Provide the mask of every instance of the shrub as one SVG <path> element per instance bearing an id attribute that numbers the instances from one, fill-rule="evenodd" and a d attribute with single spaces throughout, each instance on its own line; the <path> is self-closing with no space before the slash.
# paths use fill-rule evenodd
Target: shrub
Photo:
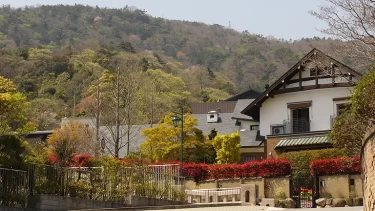
<path id="1" fill-rule="evenodd" d="M 218 164 L 214 165 L 200 164 L 186 164 L 184 167 L 184 173 L 185 177 L 193 179 L 196 183 L 202 180 L 211 179 L 238 178 L 255 177 L 260 177 L 283 176 L 290 175 L 291 171 L 291 166 L 290 162 L 286 159 L 269 159 L 261 161 L 254 161 L 248 162 L 244 164 L 224 164 L 222 165 Z"/>
<path id="2" fill-rule="evenodd" d="M 345 155 L 343 151 L 344 150 L 333 148 L 329 149 L 313 150 L 308 150 L 293 152 L 289 152 L 281 154 L 279 157 L 288 159 L 290 161 L 293 168 L 304 168 L 308 169 L 310 165 L 311 161 L 319 159 L 334 158 L 346 156 Z"/>
<path id="3" fill-rule="evenodd" d="M 360 173 L 361 171 L 361 166 L 360 157 L 356 156 L 352 158 L 342 158 L 326 159 L 316 160 L 312 161 L 310 166 L 312 175 L 322 175 L 339 174 L 346 173 L 344 174 L 355 173 Z"/>
<path id="4" fill-rule="evenodd" d="M 276 189 L 275 194 L 274 196 L 276 200 L 285 200 L 287 197 L 285 191 L 284 192 L 283 188 L 280 187 Z"/>

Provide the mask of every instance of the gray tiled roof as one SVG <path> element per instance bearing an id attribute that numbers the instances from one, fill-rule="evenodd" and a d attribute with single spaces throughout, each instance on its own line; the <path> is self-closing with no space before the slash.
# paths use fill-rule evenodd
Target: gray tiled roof
<path id="1" fill-rule="evenodd" d="M 230 134 L 235 132 L 238 131 L 239 127 L 235 125 L 236 120 L 231 118 L 232 117 L 232 113 L 220 113 L 219 116 L 221 120 L 220 122 L 214 123 L 207 123 L 207 114 L 194 114 L 192 115 L 198 119 L 198 124 L 197 128 L 201 130 L 202 130 L 203 134 L 207 134 L 206 135 L 210 134 L 211 130 L 214 129 L 216 130 L 218 134 Z"/>
<path id="2" fill-rule="evenodd" d="M 245 146 L 261 146 L 259 145 L 263 142 L 259 141 L 256 141 L 257 131 L 258 130 L 241 129 L 240 132 L 240 144 L 242 147 Z"/>
<path id="3" fill-rule="evenodd" d="M 249 116 L 242 114 L 241 111 L 249 105 L 254 99 L 241 99 L 237 101 L 232 117 L 232 118 L 237 119 L 249 120 L 253 120 L 253 118 Z"/>

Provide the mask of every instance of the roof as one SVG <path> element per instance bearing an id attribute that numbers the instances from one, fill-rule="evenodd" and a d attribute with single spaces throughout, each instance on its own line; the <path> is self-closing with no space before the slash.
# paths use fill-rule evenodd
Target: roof
<path id="1" fill-rule="evenodd" d="M 236 120 L 231 118 L 232 117 L 232 113 L 220 113 L 219 116 L 220 117 L 220 121 L 216 123 L 208 123 L 207 120 L 207 114 L 193 114 L 194 117 L 197 118 L 198 122 L 197 128 L 201 130 L 202 130 L 203 134 L 210 134 L 211 130 L 215 129 L 216 130 L 218 134 L 222 135 L 223 134 L 230 134 L 238 131 L 239 127 L 235 125 Z"/>
<path id="2" fill-rule="evenodd" d="M 201 103 L 193 103 L 192 106 L 192 113 L 195 114 L 206 114 L 211 111 L 216 111 L 219 113 L 233 113 L 236 103 L 236 101 L 221 101 L 219 102 Z"/>
<path id="3" fill-rule="evenodd" d="M 297 137 L 281 138 L 277 145 L 276 144 L 275 149 L 277 148 L 290 147 L 298 146 L 315 145 L 326 144 L 330 144 L 329 140 L 328 135 L 321 135 L 319 136 L 311 136 Z"/>
<path id="4" fill-rule="evenodd" d="M 294 76 L 298 71 L 298 67 L 306 62 L 310 61 L 313 59 L 313 55 L 316 55 L 327 58 L 337 65 L 339 67 L 349 72 L 355 76 L 358 77 L 362 76 L 362 74 L 356 71 L 342 63 L 336 60 L 319 50 L 315 48 L 314 48 L 307 54 L 298 62 L 283 75 L 270 86 L 261 94 L 250 104 L 244 109 L 241 113 L 249 115 L 253 117 L 254 117 L 254 113 L 254 112 L 259 114 L 259 107 L 264 101 L 268 99 L 268 95 L 270 92 L 279 88 L 282 86 L 284 80 L 287 80 Z"/>
<path id="5" fill-rule="evenodd" d="M 257 136 L 257 130 L 241 129 L 240 132 L 240 143 L 241 147 L 249 147 L 260 146 L 262 143 L 262 141 L 258 141 L 256 140 Z"/>
<path id="6" fill-rule="evenodd" d="M 53 133 L 53 130 L 46 130 L 44 131 L 34 131 L 26 133 L 25 135 L 48 135 Z"/>
<path id="7" fill-rule="evenodd" d="M 237 101 L 235 108 L 233 112 L 232 119 L 250 120 L 253 120 L 253 118 L 247 115 L 241 113 L 242 110 L 254 100 L 255 99 L 241 99 Z"/>
<path id="8" fill-rule="evenodd" d="M 240 99 L 254 99 L 258 97 L 258 96 L 262 93 L 256 90 L 250 89 L 249 90 L 242 92 L 227 99 L 224 101 L 236 101 Z"/>

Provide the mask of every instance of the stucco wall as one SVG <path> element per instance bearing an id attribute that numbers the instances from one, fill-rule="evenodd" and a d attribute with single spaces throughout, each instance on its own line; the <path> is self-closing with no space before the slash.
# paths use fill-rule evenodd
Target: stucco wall
<path id="1" fill-rule="evenodd" d="M 348 198 L 349 196 L 356 197 L 363 197 L 362 182 L 361 175 L 359 174 L 357 175 L 338 175 L 320 176 L 319 178 L 320 182 L 324 180 L 325 185 L 324 186 L 320 186 L 319 191 L 321 196 L 326 193 L 330 193 L 331 194 L 333 198 Z M 350 179 L 354 179 L 354 186 L 350 186 Z"/>
<path id="2" fill-rule="evenodd" d="M 324 193 L 328 193 L 332 195 L 333 198 L 345 198 L 349 197 L 349 175 L 333 175 L 331 176 L 321 176 L 319 177 L 320 181 L 324 180 L 325 184 L 325 186 L 320 186 L 320 187 L 319 191 L 321 196 Z"/>
<path id="3" fill-rule="evenodd" d="M 281 188 L 285 193 L 287 197 L 290 197 L 290 181 L 289 177 L 283 177 L 279 178 L 265 178 L 265 193 L 264 193 L 266 198 L 274 198 L 275 194 L 277 189 Z"/>
<path id="4" fill-rule="evenodd" d="M 354 187 L 350 186 L 350 191 L 355 191 L 355 196 L 358 197 L 363 197 L 363 191 L 362 176 L 358 174 L 359 175 L 350 175 L 350 179 L 354 179 L 354 185 L 355 183 Z"/>
<path id="5" fill-rule="evenodd" d="M 229 179 L 219 180 L 203 181 L 199 183 L 199 186 L 195 186 L 194 181 L 188 179 L 185 184 L 187 189 L 207 189 L 220 188 L 218 187 L 225 188 L 232 188 L 239 187 L 243 184 L 254 184 L 258 185 L 259 198 L 272 198 L 277 188 L 282 188 L 288 197 L 290 197 L 290 177 L 280 177 L 278 178 L 257 178 L 235 179 Z"/>
<path id="6" fill-rule="evenodd" d="M 348 97 L 350 93 L 347 87 L 336 87 L 332 88 L 319 89 L 304 91 L 275 95 L 274 98 L 269 98 L 264 102 L 260 108 L 260 134 L 265 136 L 270 134 L 270 125 L 278 124 L 282 124 L 284 120 L 290 119 L 290 109 L 287 108 L 287 103 L 307 101 L 313 101 L 310 109 L 311 131 L 330 130 L 330 116 L 335 114 L 336 106 L 335 106 L 338 102 L 333 101 L 333 98 Z"/>

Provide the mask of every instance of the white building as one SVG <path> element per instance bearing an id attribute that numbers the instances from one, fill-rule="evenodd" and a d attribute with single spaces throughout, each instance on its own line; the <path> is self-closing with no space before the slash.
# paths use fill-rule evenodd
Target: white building
<path id="1" fill-rule="evenodd" d="M 328 140 L 327 135 L 331 128 L 332 120 L 349 104 L 350 91 L 355 85 L 361 74 L 355 71 L 347 66 L 316 49 L 313 49 L 294 66 L 270 86 L 267 86 L 265 91 L 256 99 L 247 106 L 241 113 L 251 116 L 255 120 L 259 121 L 259 125 L 260 135 L 267 137 L 266 145 L 268 157 L 274 157 L 279 153 L 296 150 L 323 148 L 332 147 Z"/>

